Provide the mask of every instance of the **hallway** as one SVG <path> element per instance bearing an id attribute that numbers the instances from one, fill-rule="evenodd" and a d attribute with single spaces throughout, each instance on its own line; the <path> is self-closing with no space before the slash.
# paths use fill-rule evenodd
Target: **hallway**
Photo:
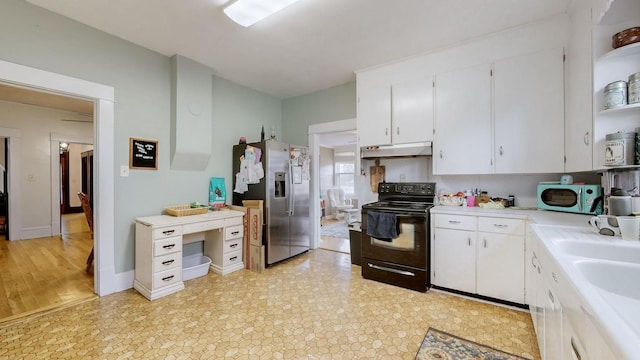
<path id="1" fill-rule="evenodd" d="M 94 277 L 85 271 L 87 257 L 92 247 L 89 228 L 83 213 L 62 215 L 62 232 L 61 236 L 15 241 L 5 241 L 4 236 L 0 237 L 0 327 L 29 316 L 68 306 L 96 297 L 93 289 Z"/>

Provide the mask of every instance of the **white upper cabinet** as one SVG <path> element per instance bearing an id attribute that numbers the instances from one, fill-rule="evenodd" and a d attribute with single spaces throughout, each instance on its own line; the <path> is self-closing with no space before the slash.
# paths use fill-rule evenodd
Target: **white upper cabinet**
<path id="1" fill-rule="evenodd" d="M 359 142 L 359 146 L 369 146 L 401 144 L 432 141 L 433 137 L 433 77 L 420 77 L 409 81 L 398 82 L 391 84 L 380 81 L 362 85 L 358 84 L 358 95 L 357 118 Z"/>
<path id="2" fill-rule="evenodd" d="M 593 80 L 592 59 L 592 39 L 590 35 L 592 31 L 592 11 L 590 7 L 581 5 L 583 7 L 574 9 L 570 15 L 570 36 L 566 53 L 566 93 L 565 97 L 566 105 L 565 128 L 565 171 L 570 172 L 588 171 L 593 169 L 593 113 L 592 84 Z"/>
<path id="3" fill-rule="evenodd" d="M 481 65 L 436 75 L 435 84 L 435 131 L 433 147 L 434 169 L 434 174 L 481 174 L 492 173 L 492 137 L 491 114 L 491 71 L 489 63 Z"/>
<path id="4" fill-rule="evenodd" d="M 410 81 L 397 83 L 392 85 L 392 132 L 391 136 L 393 144 L 400 144 L 431 141 L 433 140 L 433 79 L 430 77 Z"/>
<path id="5" fill-rule="evenodd" d="M 358 82 L 357 87 L 358 96 L 357 111 L 357 125 L 359 141 L 359 146 L 386 145 L 391 144 L 391 87 L 387 85 L 371 84 L 373 85 L 362 85 Z"/>
<path id="6" fill-rule="evenodd" d="M 563 48 L 556 48 L 501 60 L 494 62 L 494 117 L 495 139 L 495 173 L 551 173 L 564 171 L 564 75 Z"/>

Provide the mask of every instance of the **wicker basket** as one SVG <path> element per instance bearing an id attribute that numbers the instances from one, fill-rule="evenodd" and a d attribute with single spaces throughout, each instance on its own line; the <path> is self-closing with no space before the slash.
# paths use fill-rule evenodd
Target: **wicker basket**
<path id="1" fill-rule="evenodd" d="M 186 216 L 191 215 L 204 214 L 208 212 L 208 207 L 191 208 L 191 205 L 179 205 L 175 206 L 171 206 L 165 207 L 165 211 L 172 216 Z"/>

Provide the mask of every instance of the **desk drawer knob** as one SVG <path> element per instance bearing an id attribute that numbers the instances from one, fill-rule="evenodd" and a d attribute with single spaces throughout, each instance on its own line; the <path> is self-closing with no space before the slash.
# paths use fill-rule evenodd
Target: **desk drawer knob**
<path id="1" fill-rule="evenodd" d="M 173 279 L 174 277 L 174 275 L 172 275 L 162 278 L 163 281 L 169 281 Z"/>
<path id="2" fill-rule="evenodd" d="M 161 263 L 164 265 L 168 265 L 172 264 L 175 260 L 173 258 L 172 260 L 164 261 Z"/>
<path id="3" fill-rule="evenodd" d="M 167 244 L 169 245 L 164 245 L 163 248 L 166 249 L 171 249 L 176 246 L 174 245 L 176 244 Z"/>
<path id="4" fill-rule="evenodd" d="M 174 230 L 168 230 L 161 232 L 165 235 L 170 235 L 174 233 L 176 231 Z"/>

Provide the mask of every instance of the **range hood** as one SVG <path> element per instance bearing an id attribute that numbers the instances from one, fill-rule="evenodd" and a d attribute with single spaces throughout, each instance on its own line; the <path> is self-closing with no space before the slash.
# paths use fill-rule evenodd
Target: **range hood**
<path id="1" fill-rule="evenodd" d="M 361 147 L 361 158 L 364 159 L 389 158 L 400 157 L 407 157 L 430 156 L 432 155 L 432 142 L 423 142 L 421 143 L 417 143 L 393 145 L 375 146 Z"/>

